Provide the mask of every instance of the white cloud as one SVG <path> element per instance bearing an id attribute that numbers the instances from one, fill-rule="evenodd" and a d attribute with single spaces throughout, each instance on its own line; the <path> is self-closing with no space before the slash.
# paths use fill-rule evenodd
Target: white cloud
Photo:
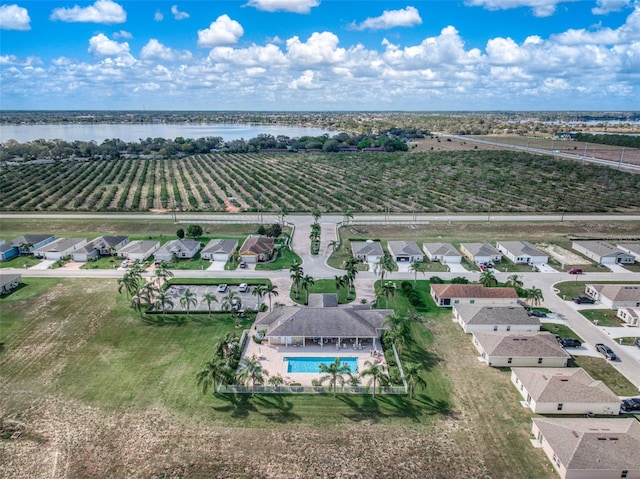
<path id="1" fill-rule="evenodd" d="M 175 20 L 181 20 L 186 19 L 190 17 L 190 15 L 186 12 L 179 11 L 178 6 L 174 4 L 171 8 L 171 12 L 174 17 Z"/>
<path id="2" fill-rule="evenodd" d="M 10 5 L 0 5 L 0 30 L 18 30 L 23 31 L 30 30 L 30 18 L 27 9 L 14 4 Z"/>
<path id="3" fill-rule="evenodd" d="M 197 45 L 200 47 L 212 47 L 222 45 L 229 45 L 236 44 L 241 36 L 244 34 L 244 29 L 237 21 L 233 20 L 227 15 L 223 14 L 210 24 L 209 28 L 198 31 L 198 40 Z"/>
<path id="4" fill-rule="evenodd" d="M 374 30 L 388 29 L 396 27 L 409 27 L 422 24 L 422 20 L 418 11 L 414 6 L 408 6 L 402 10 L 385 10 L 381 16 L 368 18 L 360 24 L 352 24 L 352 28 L 359 30 L 363 30 L 367 29 Z"/>
<path id="5" fill-rule="evenodd" d="M 288 62 L 287 58 L 277 46 L 272 44 L 264 46 L 253 45 L 247 48 L 237 49 L 222 46 L 213 48 L 209 54 L 209 59 L 214 62 L 221 62 L 245 66 L 265 66 L 282 65 Z"/>
<path id="6" fill-rule="evenodd" d="M 50 20 L 58 20 L 66 22 L 81 22 L 107 24 L 125 23 L 127 15 L 121 5 L 110 0 L 97 0 L 94 4 L 87 7 L 81 7 L 77 5 L 71 8 L 58 8 L 54 9 L 50 16 Z"/>
<path id="7" fill-rule="evenodd" d="M 321 88 L 321 85 L 313 82 L 316 75 L 314 71 L 310 70 L 306 70 L 300 77 L 293 80 L 289 83 L 288 87 L 295 90 L 300 89 L 305 89 L 305 90 Z"/>
<path id="8" fill-rule="evenodd" d="M 10 65 L 27 66 L 31 66 L 39 64 L 42 64 L 42 60 L 38 57 L 32 56 L 27 57 L 23 59 L 18 57 L 14 55 L 0 55 L 0 65 Z"/>
<path id="9" fill-rule="evenodd" d="M 163 21 L 164 17 L 163 13 L 161 11 L 157 10 L 154 14 L 154 19 L 156 22 L 160 22 Z"/>
<path id="10" fill-rule="evenodd" d="M 330 32 L 324 32 L 320 33 L 314 32 L 305 43 L 301 42 L 298 36 L 294 36 L 286 41 L 286 45 L 288 56 L 292 61 L 303 65 L 316 64 L 334 64 L 343 61 L 346 53 L 344 48 L 338 48 L 339 39 L 336 35 Z"/>
<path id="11" fill-rule="evenodd" d="M 302 14 L 306 14 L 310 12 L 311 8 L 316 7 L 320 4 L 320 0 L 249 0 L 246 5 L 250 6 L 262 11 L 272 12 L 283 11 Z"/>
<path id="12" fill-rule="evenodd" d="M 129 53 L 129 45 L 127 42 L 119 43 L 108 38 L 103 34 L 101 33 L 94 36 L 89 40 L 89 45 L 88 52 L 96 56 L 116 56 Z"/>
<path id="13" fill-rule="evenodd" d="M 192 56 L 189 51 L 179 51 L 165 46 L 156 39 L 150 39 L 146 45 L 141 49 L 140 58 L 145 60 L 184 61 L 189 60 Z"/>
<path id="14" fill-rule="evenodd" d="M 611 12 L 615 12 L 620 11 L 625 8 L 631 6 L 631 0 L 597 0 L 597 6 L 591 9 L 594 15 L 605 15 Z"/>
<path id="15" fill-rule="evenodd" d="M 123 30 L 119 30 L 121 31 L 115 32 L 111 35 L 115 39 L 129 39 L 133 38 L 133 36 L 130 32 Z"/>
<path id="16" fill-rule="evenodd" d="M 546 17 L 554 14 L 557 4 L 574 1 L 577 0 L 466 0 L 466 5 L 473 6 L 480 6 L 490 10 L 503 10 L 524 7 L 530 7 L 536 17 Z"/>

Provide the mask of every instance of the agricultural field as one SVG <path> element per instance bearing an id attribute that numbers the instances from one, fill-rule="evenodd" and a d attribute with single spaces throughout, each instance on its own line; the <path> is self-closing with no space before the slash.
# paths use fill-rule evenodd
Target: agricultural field
<path id="1" fill-rule="evenodd" d="M 307 154 L 205 154 L 176 159 L 129 159 L 14 166 L 3 168 L 0 177 L 0 211 L 103 211 L 107 212 L 180 210 L 185 211 L 254 211 L 277 212 L 284 208 L 290 211 L 310 212 L 316 207 L 325 212 L 420 212 L 454 213 L 459 212 L 637 212 L 640 208 L 640 175 L 615 170 L 611 168 L 519 152 L 494 150 L 478 151 L 470 149 L 409 153 Z"/>
<path id="2" fill-rule="evenodd" d="M 400 477 L 547 478 L 554 473 L 544 454 L 530 445 L 531 414 L 520 405 L 518 394 L 510 383 L 508 371 L 489 368 L 479 363 L 468 336 L 449 319 L 450 313 L 429 304 L 421 321 L 412 323 L 413 344 L 406 346 L 403 356 L 422 365 L 426 387 L 418 389 L 416 398 L 356 396 L 294 396 L 202 395 L 194 376 L 211 354 L 216 340 L 234 329 L 233 320 L 222 315 L 207 322 L 193 318 L 161 325 L 140 320 L 112 280 L 54 280 L 25 278 L 23 287 L 0 300 L 3 350 L 0 354 L 0 414 L 4 434 L 22 430 L 19 439 L 3 439 L 0 468 L 7 477 L 36 479 L 42 477 L 149 477 L 229 478 L 306 477 Z M 411 310 L 408 300 L 399 293 L 389 301 L 399 311 Z M 428 282 L 418 281 L 417 289 L 428 303 Z"/>

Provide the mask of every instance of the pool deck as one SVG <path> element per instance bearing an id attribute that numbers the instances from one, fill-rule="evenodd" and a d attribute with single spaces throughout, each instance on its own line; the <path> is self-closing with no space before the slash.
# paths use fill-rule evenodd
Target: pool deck
<path id="1" fill-rule="evenodd" d="M 337 349 L 335 344 L 331 343 L 321 346 L 315 343 L 311 344 L 307 343 L 306 347 L 296 346 L 270 346 L 266 343 L 259 345 L 250 337 L 243 356 L 248 357 L 256 356 L 260 361 L 264 369 L 269 372 L 269 377 L 279 374 L 285 379 L 285 383 L 298 383 L 304 386 L 310 386 L 313 379 L 319 378 L 321 374 L 309 373 L 287 373 L 288 362 L 283 359 L 287 357 L 308 357 L 312 356 L 333 357 L 350 357 L 357 358 L 358 371 L 364 370 L 366 361 L 375 361 L 379 359 L 372 356 L 370 352 L 372 344 L 363 345 L 363 349 L 354 349 L 350 343 L 344 348 Z M 349 375 L 344 375 L 346 383 Z M 385 358 L 380 354 L 383 364 Z M 381 348 L 378 342 L 376 347 Z"/>

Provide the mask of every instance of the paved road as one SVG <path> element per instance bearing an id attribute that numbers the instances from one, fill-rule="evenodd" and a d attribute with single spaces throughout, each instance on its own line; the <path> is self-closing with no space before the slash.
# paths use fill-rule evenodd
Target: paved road
<path id="1" fill-rule="evenodd" d="M 525 287 L 539 287 L 543 292 L 546 306 L 557 314 L 580 336 L 591 345 L 602 342 L 611 347 L 622 360 L 611 364 L 640 389 L 640 353 L 633 348 L 622 347 L 615 343 L 610 328 L 602 328 L 594 325 L 576 311 L 572 304 L 559 298 L 554 291 L 554 284 L 569 279 L 566 273 L 521 273 Z M 309 215 L 293 215 L 286 217 L 287 221 L 296 227 L 291 246 L 302 258 L 304 271 L 317 279 L 331 278 L 344 272 L 327 266 L 326 261 L 331 253 L 330 242 L 336 239 L 336 224 L 342 221 L 342 216 L 322 216 L 321 221 L 322 232 L 320 255 L 312 256 L 309 250 L 309 235 L 313 218 Z M 175 278 L 262 278 L 267 277 L 278 282 L 282 291 L 288 290 L 290 284 L 289 271 L 257 271 L 253 270 L 231 271 L 210 271 L 174 270 Z M 16 270 L 26 277 L 79 278 L 120 278 L 123 270 L 105 270 L 33 269 Z M 2 216 L 8 218 L 69 219 L 67 218 L 146 220 L 151 218 L 172 220 L 172 215 L 127 214 L 109 215 L 103 214 L 77 215 L 63 214 L 49 215 L 18 214 Z M 487 215 L 461 215 L 448 217 L 440 215 L 400 215 L 390 217 L 390 222 L 467 221 L 487 221 Z M 255 215 L 228 215 L 186 214 L 180 213 L 177 221 L 220 222 L 259 221 Z M 640 273 L 590 273 L 579 279 L 591 281 L 640 281 Z M 360 272 L 357 279 L 358 299 L 373 299 L 373 283 L 377 278 L 373 272 Z M 498 215 L 490 217 L 492 221 L 560 221 L 561 215 Z M 566 215 L 564 221 L 609 221 L 613 219 L 624 221 L 640 221 L 640 216 L 582 215 Z M 473 281 L 478 280 L 479 272 L 461 273 L 436 273 L 445 280 L 457 276 L 464 276 Z M 386 218 L 380 215 L 358 215 L 356 221 L 384 223 Z M 392 280 L 413 280 L 414 274 L 407 272 L 394 272 L 388 278 Z M 503 282 L 510 273 L 496 273 L 498 279 Z M 278 218 L 265 215 L 264 220 L 268 222 L 276 222 Z M 618 328 L 621 332 L 627 328 Z"/>

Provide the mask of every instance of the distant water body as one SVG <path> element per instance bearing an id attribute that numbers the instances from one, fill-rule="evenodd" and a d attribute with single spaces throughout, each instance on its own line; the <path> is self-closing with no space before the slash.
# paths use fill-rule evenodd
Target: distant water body
<path id="1" fill-rule="evenodd" d="M 234 124 L 153 124 L 55 124 L 33 125 L 6 125 L 0 126 L 0 142 L 4 142 L 10 139 L 23 143 L 40 139 L 49 140 L 59 139 L 70 142 L 75 141 L 94 141 L 100 144 L 106 139 L 119 139 L 126 142 L 136 142 L 141 139 L 154 138 L 161 138 L 173 140 L 178 137 L 195 139 L 205 137 L 221 137 L 225 141 L 233 141 L 241 138 L 246 140 L 257 137 L 259 134 L 284 135 L 292 138 L 306 136 L 319 136 L 326 133 L 333 134 L 337 133 L 318 128 L 294 127 L 270 125 Z"/>

